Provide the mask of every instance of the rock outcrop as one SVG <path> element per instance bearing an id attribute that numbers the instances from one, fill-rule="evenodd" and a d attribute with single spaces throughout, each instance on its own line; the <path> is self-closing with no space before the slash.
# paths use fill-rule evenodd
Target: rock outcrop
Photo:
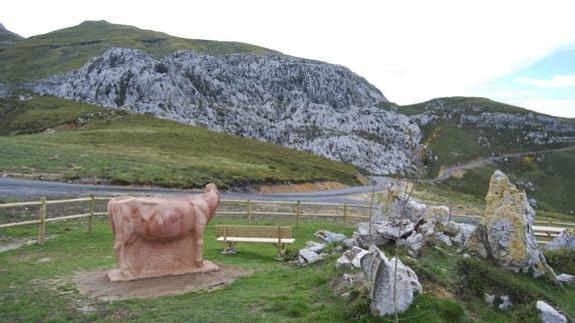
<path id="1" fill-rule="evenodd" d="M 390 314 L 401 313 L 408 309 L 414 299 L 414 296 L 422 293 L 422 288 L 417 276 L 413 270 L 404 264 L 397 258 L 388 259 L 382 251 L 375 246 L 371 246 L 368 253 L 361 259 L 361 266 L 365 275 L 367 287 L 370 299 L 370 307 L 373 314 L 379 316 L 392 315 Z"/>
<path id="2" fill-rule="evenodd" d="M 559 235 L 549 242 L 545 247 L 548 250 L 566 249 L 575 250 L 575 229 L 571 228 L 564 231 Z"/>
<path id="3" fill-rule="evenodd" d="M 161 117 L 195 125 L 201 125 L 213 130 L 249 137 L 315 153 L 328 158 L 350 163 L 377 174 L 417 172 L 420 161 L 418 150 L 422 135 L 418 126 L 406 116 L 377 106 L 389 104 L 380 91 L 358 75 L 341 66 L 277 54 L 260 55 L 242 54 L 211 56 L 189 51 L 179 51 L 160 59 L 155 59 L 139 49 L 110 48 L 100 57 L 95 57 L 78 70 L 44 79 L 31 84 L 30 88 L 37 93 L 57 96 L 112 108 L 120 108 L 142 113 L 148 112 Z"/>
<path id="4" fill-rule="evenodd" d="M 553 271 L 547 264 L 545 258 L 539 249 L 532 227 L 535 214 L 534 210 L 529 205 L 525 191 L 518 189 L 505 174 L 498 170 L 492 175 L 488 192 L 486 198 L 486 205 L 484 217 L 471 236 L 465 247 L 483 257 L 491 259 L 501 266 L 517 272 L 533 272 L 535 278 L 549 272 L 554 277 Z"/>

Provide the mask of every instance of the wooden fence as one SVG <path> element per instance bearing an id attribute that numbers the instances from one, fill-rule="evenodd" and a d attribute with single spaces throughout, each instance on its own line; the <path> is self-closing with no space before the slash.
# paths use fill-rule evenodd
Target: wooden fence
<path id="1" fill-rule="evenodd" d="M 312 218 L 330 218 L 342 221 L 344 225 L 356 220 L 369 220 L 371 212 L 378 207 L 375 203 L 373 206 L 361 204 L 343 203 L 322 203 L 295 201 L 240 200 L 228 199 L 221 199 L 220 210 L 215 214 L 234 216 L 244 216 L 250 225 L 255 217 L 262 216 L 286 216 L 290 218 L 295 218 L 296 227 L 299 227 L 300 219 L 305 217 Z M 32 220 L 0 224 L 0 229 L 34 224 L 38 224 L 38 243 L 42 244 L 45 240 L 47 223 L 83 218 L 87 218 L 87 231 L 91 232 L 93 222 L 96 216 L 107 215 L 107 212 L 96 212 L 95 207 L 96 201 L 107 201 L 112 197 L 97 197 L 91 194 L 90 197 L 59 200 L 46 200 L 45 196 L 36 201 L 0 204 L 0 209 L 35 206 L 39 206 L 38 219 Z M 550 239 L 558 235 L 567 228 L 575 228 L 575 223 L 550 219 L 537 219 L 535 223 L 534 230 L 539 242 L 545 243 Z M 88 212 L 86 213 L 54 217 L 47 217 L 48 212 L 47 207 L 50 205 L 71 203 L 88 202 Z M 290 211 L 257 211 L 256 206 L 274 206 L 287 207 Z M 482 216 L 466 215 L 454 215 L 454 217 L 471 219 L 476 221 L 481 220 Z M 224 205 L 233 205 L 237 209 L 229 211 L 221 210 Z M 311 207 L 320 208 L 321 211 L 305 211 L 305 207 Z M 333 211 L 323 213 L 324 209 L 330 209 Z M 362 214 L 367 212 L 368 215 Z"/>

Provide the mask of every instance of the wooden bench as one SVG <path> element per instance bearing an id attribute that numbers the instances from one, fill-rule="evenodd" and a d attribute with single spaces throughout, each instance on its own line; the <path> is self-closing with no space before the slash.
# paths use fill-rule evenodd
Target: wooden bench
<path id="1" fill-rule="evenodd" d="M 227 250 L 235 250 L 234 245 L 239 242 L 254 243 L 270 243 L 274 245 L 278 248 L 278 257 L 284 257 L 286 250 L 286 245 L 294 243 L 295 239 L 292 238 L 292 231 L 290 226 L 261 226 L 239 225 L 223 225 L 216 225 L 216 233 L 217 241 L 224 242 Z"/>

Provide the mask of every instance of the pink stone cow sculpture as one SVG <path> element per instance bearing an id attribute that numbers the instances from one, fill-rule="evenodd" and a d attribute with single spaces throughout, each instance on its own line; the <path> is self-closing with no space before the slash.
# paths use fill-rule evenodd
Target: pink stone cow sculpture
<path id="1" fill-rule="evenodd" d="M 204 230 L 215 213 L 220 201 L 220 194 L 215 184 L 207 184 L 203 193 L 180 198 L 138 197 L 120 197 L 111 199 L 108 204 L 108 211 L 114 237 L 114 247 L 120 268 L 110 271 L 108 275 L 112 281 L 120 281 L 214 270 L 219 268 L 209 261 L 204 262 L 202 253 Z"/>

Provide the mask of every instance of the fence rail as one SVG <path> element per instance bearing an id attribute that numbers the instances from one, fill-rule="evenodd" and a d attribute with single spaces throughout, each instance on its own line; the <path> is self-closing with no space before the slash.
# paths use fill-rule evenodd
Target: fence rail
<path id="1" fill-rule="evenodd" d="M 250 225 L 254 216 L 284 216 L 295 217 L 296 227 L 299 227 L 300 218 L 305 217 L 330 218 L 339 219 L 346 225 L 350 220 L 359 219 L 368 220 L 370 216 L 355 214 L 351 211 L 355 209 L 376 209 L 378 205 L 370 205 L 346 203 L 326 203 L 291 201 L 247 200 L 230 199 L 221 199 L 221 205 L 239 205 L 244 207 L 240 210 L 224 211 L 217 211 L 216 214 L 223 215 L 237 215 L 246 217 Z M 91 233 L 94 216 L 107 215 L 107 212 L 95 212 L 95 201 L 108 201 L 111 197 L 89 195 L 87 198 L 80 198 L 57 200 L 46 200 L 45 196 L 38 201 L 23 202 L 0 204 L 0 209 L 34 206 L 39 206 L 38 219 L 18 222 L 0 224 L 0 229 L 29 225 L 38 225 L 38 243 L 41 244 L 45 241 L 46 223 L 84 218 L 88 219 L 87 231 Z M 568 222 L 549 219 L 539 219 L 534 221 L 534 232 L 540 243 L 545 243 L 568 228 L 575 228 L 575 222 Z M 55 217 L 47 217 L 47 205 L 73 203 L 88 202 L 88 212 L 84 213 Z M 291 211 L 254 211 L 254 207 L 259 206 L 271 206 L 269 205 L 286 206 L 291 207 Z M 323 213 L 315 211 L 305 212 L 303 206 L 328 207 L 336 208 L 330 213 Z M 482 216 L 470 215 L 453 215 L 454 217 L 481 220 Z"/>

